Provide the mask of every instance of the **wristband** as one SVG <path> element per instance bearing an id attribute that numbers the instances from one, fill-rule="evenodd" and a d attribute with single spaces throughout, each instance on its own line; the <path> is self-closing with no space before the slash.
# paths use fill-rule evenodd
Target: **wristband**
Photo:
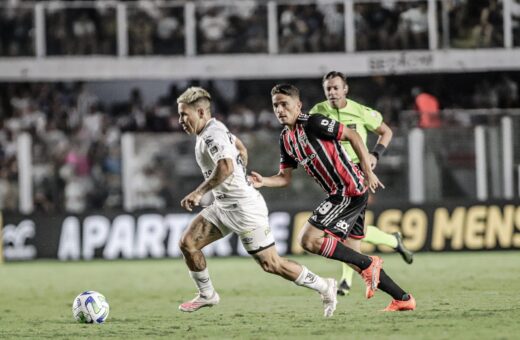
<path id="1" fill-rule="evenodd" d="M 376 158 L 378 161 L 381 155 L 382 156 L 385 151 L 386 151 L 386 147 L 383 145 L 379 143 L 373 148 L 373 149 L 371 152 Z"/>

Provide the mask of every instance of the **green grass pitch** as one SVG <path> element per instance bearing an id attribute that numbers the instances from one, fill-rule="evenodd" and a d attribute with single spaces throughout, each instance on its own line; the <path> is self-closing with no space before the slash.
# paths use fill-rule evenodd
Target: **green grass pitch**
<path id="1" fill-rule="evenodd" d="M 218 306 L 187 314 L 177 311 L 178 304 L 194 296 L 195 290 L 183 262 L 179 260 L 110 261 L 76 262 L 39 261 L 22 263 L 8 263 L 0 266 L 0 338 L 61 339 L 109 338 L 113 339 L 198 338 L 233 339 L 461 339 L 511 339 L 520 337 L 520 252 L 514 252 L 416 254 L 414 265 L 406 265 L 398 255 L 384 255 L 386 271 L 417 299 L 418 308 L 415 312 L 386 313 L 380 312 L 390 301 L 390 297 L 379 290 L 371 301 L 364 298 L 364 286 L 360 278 L 355 278 L 353 291 L 346 297 L 340 297 L 334 318 L 324 320 L 318 294 L 266 273 L 250 258 L 209 258 L 208 263 L 213 282 L 222 299 Z M 70 309 L 74 297 L 83 290 L 98 290 L 108 298 L 111 308 L 107 322 L 102 325 L 86 325 L 75 323 Z M 322 276 L 338 276 L 340 271 L 338 263 L 315 256 L 293 257 Z"/>

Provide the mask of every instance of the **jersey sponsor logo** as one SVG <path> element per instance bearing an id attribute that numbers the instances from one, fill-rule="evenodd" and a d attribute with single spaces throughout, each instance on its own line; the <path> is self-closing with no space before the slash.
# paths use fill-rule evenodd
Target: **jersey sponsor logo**
<path id="1" fill-rule="evenodd" d="M 336 124 L 336 121 L 335 120 L 331 120 L 328 126 L 327 131 L 331 133 L 333 132 L 335 124 Z"/>
<path id="2" fill-rule="evenodd" d="M 343 232 L 347 232 L 349 227 L 349 225 L 346 221 L 342 220 L 341 220 L 337 222 L 335 226 L 335 229 L 342 230 Z"/>
<path id="3" fill-rule="evenodd" d="M 209 152 L 213 155 L 214 155 L 219 151 L 218 146 L 215 145 L 209 148 Z"/>

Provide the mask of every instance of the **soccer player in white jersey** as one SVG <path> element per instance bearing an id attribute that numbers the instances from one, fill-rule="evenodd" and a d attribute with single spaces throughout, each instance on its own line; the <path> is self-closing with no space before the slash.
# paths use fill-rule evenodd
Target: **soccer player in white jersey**
<path id="1" fill-rule="evenodd" d="M 220 298 L 211 282 L 202 248 L 232 232 L 237 234 L 244 247 L 266 272 L 278 275 L 299 285 L 315 290 L 321 295 L 325 317 L 332 316 L 337 304 L 336 295 L 337 283 L 333 278 L 324 279 L 313 273 L 304 266 L 279 256 L 276 251 L 274 239 L 268 223 L 268 212 L 263 196 L 247 181 L 244 161 L 247 151 L 241 142 L 229 132 L 225 125 L 211 117 L 211 95 L 201 87 L 190 87 L 177 98 L 179 122 L 186 133 L 197 136 L 195 151 L 196 160 L 202 171 L 205 179 L 197 188 L 181 200 L 182 207 L 189 211 L 198 206 L 203 195 L 211 190 L 215 198 L 214 203 L 200 212 L 185 231 L 180 242 L 180 247 L 192 278 L 198 289 L 198 293 L 195 298 L 180 305 L 179 310 L 186 312 L 193 312 L 203 307 L 209 307 L 219 303 Z"/>

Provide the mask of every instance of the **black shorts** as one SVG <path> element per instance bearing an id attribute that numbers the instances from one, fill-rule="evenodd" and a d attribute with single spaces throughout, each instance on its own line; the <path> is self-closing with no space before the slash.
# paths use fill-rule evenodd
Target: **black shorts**
<path id="1" fill-rule="evenodd" d="M 368 192 L 365 192 L 363 195 L 351 197 L 337 196 L 330 196 L 319 205 L 314 211 L 308 222 L 317 228 L 342 240 L 349 238 L 360 239 L 365 237 L 364 228 L 365 211 L 367 206 L 368 196 Z"/>

